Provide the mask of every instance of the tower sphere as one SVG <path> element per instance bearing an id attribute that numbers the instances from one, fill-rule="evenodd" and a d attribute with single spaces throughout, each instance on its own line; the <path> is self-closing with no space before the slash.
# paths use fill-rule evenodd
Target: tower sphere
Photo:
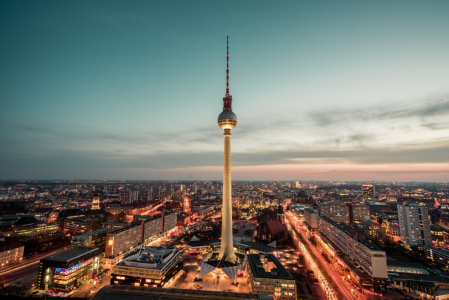
<path id="1" fill-rule="evenodd" d="M 218 123 L 221 129 L 233 129 L 237 124 L 237 116 L 231 111 L 224 111 L 219 115 L 218 119 Z"/>

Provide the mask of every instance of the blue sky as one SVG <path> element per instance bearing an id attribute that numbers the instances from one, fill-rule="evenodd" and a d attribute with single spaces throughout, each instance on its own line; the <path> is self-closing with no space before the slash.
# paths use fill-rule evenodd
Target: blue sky
<path id="1" fill-rule="evenodd" d="M 368 2 L 252 1 L 1 1 L 0 6 L 0 179 L 220 179 L 223 147 L 222 133 L 216 121 L 221 109 L 225 89 L 226 35 L 230 35 L 230 84 L 234 110 L 240 122 L 233 131 L 233 179 L 274 180 L 424 180 L 447 181 L 449 174 L 449 9 L 448 1 L 374 1 Z"/>

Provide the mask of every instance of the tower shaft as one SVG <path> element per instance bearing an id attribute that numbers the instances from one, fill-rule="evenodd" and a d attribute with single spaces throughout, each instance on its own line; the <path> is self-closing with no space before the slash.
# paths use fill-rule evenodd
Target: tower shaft
<path id="1" fill-rule="evenodd" d="M 224 129 L 224 159 L 223 182 L 223 196 L 222 219 L 222 225 L 221 248 L 219 255 L 220 260 L 223 256 L 227 256 L 226 260 L 230 262 L 234 263 L 236 258 L 234 249 L 233 245 L 232 224 L 232 196 L 231 173 L 231 129 Z"/>

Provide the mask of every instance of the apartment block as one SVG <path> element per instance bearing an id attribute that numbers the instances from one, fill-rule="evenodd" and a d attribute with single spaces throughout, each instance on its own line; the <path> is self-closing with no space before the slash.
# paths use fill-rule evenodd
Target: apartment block
<path id="1" fill-rule="evenodd" d="M 121 254 L 126 252 L 141 243 L 142 235 L 142 224 L 134 224 L 136 225 L 129 226 L 107 234 L 106 241 L 105 258 L 113 258 Z"/>
<path id="2" fill-rule="evenodd" d="M 370 209 L 368 205 L 350 203 L 338 204 L 331 202 L 327 202 L 329 203 L 320 204 L 319 211 L 320 216 L 329 218 L 338 223 L 347 223 L 355 221 L 359 221 L 361 222 L 370 220 Z"/>
<path id="3" fill-rule="evenodd" d="M 388 278 L 387 269 L 386 252 L 350 233 L 345 227 L 338 224 L 327 218 L 318 217 L 318 228 L 320 232 L 334 244 L 355 263 L 359 265 L 361 269 L 374 279 L 384 279 Z"/>
<path id="4" fill-rule="evenodd" d="M 348 223 L 350 222 L 349 211 L 349 207 L 346 205 L 338 204 L 331 202 L 327 202 L 329 203 L 320 204 L 319 209 L 319 215 L 322 217 L 326 217 L 332 219 L 334 222 L 339 223 Z"/>
<path id="5" fill-rule="evenodd" d="M 0 240 L 0 268 L 2 268 L 10 265 L 13 264 L 21 262 L 23 258 L 24 249 L 23 245 L 15 241 L 6 241 L 2 240 L 1 242 Z"/>
<path id="6" fill-rule="evenodd" d="M 416 247 L 431 246 L 432 242 L 430 228 L 430 222 L 428 212 L 428 208 L 414 203 L 406 203 L 408 204 L 398 205 L 398 213 L 400 230 L 401 242 L 411 247 Z"/>
<path id="7" fill-rule="evenodd" d="M 160 215 L 159 216 L 155 216 L 154 218 L 147 220 L 142 223 L 142 237 L 143 241 L 142 241 L 144 244 L 149 242 L 156 236 L 162 233 L 163 231 L 163 217 L 164 216 Z"/>

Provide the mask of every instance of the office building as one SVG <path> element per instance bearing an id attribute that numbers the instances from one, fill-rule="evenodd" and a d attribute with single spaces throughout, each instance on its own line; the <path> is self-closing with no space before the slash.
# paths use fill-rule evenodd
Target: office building
<path id="1" fill-rule="evenodd" d="M 87 282 L 99 271 L 101 254 L 101 249 L 94 247 L 87 247 L 79 246 L 46 257 L 41 260 L 39 266 L 38 280 L 37 287 L 42 290 L 54 290 L 69 291 L 74 288 L 78 287 Z"/>
<path id="2" fill-rule="evenodd" d="M 401 242 L 410 247 L 415 247 L 432 246 L 431 234 L 430 229 L 430 224 L 428 212 L 428 208 L 414 203 L 407 203 L 402 205 L 398 204 L 398 212 Z"/>
<path id="3" fill-rule="evenodd" d="M 144 286 L 163 287 L 165 284 L 170 283 L 171 278 L 177 274 L 183 267 L 183 260 L 181 257 L 181 251 L 170 247 L 146 247 L 125 258 L 114 266 L 112 275 L 111 276 L 111 284 L 116 285 L 125 285 Z"/>
<path id="4" fill-rule="evenodd" d="M 272 254 L 264 255 L 266 254 L 248 254 L 247 257 L 248 261 L 247 266 L 247 271 L 252 293 L 259 294 L 265 294 L 273 296 L 275 299 L 290 300 L 296 300 L 296 290 L 294 277 L 290 274 L 276 257 Z"/>
<path id="5" fill-rule="evenodd" d="M 370 197 L 368 196 L 374 197 L 375 195 L 375 186 L 372 184 L 362 184 L 362 195 Z"/>
<path id="6" fill-rule="evenodd" d="M 1 232 L 4 237 L 10 238 L 20 242 L 44 237 L 48 237 L 54 235 L 59 235 L 59 226 L 55 223 L 46 223 L 39 221 L 35 223 L 30 225 L 21 225 L 4 229 Z"/>

